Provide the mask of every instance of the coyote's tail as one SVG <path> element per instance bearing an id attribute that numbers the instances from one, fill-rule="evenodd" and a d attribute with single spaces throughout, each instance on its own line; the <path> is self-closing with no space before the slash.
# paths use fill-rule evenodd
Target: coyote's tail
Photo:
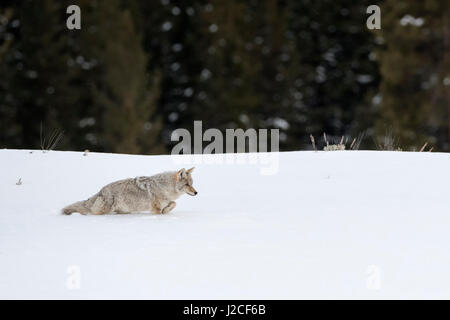
<path id="1" fill-rule="evenodd" d="M 85 206 L 86 202 L 87 201 L 80 201 L 75 203 L 74 203 L 62 209 L 62 213 L 68 215 L 73 214 L 71 213 L 78 212 L 84 214 L 88 213 L 89 211 L 87 207 Z"/>

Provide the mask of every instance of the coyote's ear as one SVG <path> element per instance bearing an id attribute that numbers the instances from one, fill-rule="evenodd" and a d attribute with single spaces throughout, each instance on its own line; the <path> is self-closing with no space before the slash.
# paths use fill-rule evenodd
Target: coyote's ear
<path id="1" fill-rule="evenodd" d="M 176 177 L 178 180 L 184 178 L 185 174 L 186 176 L 186 172 L 185 168 L 180 169 L 182 170 L 177 171 L 176 176 Z"/>
<path id="2" fill-rule="evenodd" d="M 196 168 L 194 167 L 193 167 L 189 169 L 187 171 L 188 175 L 189 174 Z"/>

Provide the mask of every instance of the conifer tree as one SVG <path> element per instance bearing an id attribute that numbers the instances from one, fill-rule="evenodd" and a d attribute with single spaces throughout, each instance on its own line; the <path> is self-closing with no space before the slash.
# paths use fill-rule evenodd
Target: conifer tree
<path id="1" fill-rule="evenodd" d="M 384 43 L 378 53 L 382 77 L 381 90 L 382 100 L 381 116 L 376 127 L 378 135 L 383 135 L 387 126 L 391 126 L 394 136 L 399 139 L 404 148 L 420 148 L 426 141 L 445 150 L 449 150 L 450 133 L 449 129 L 450 121 L 450 99 L 449 95 L 450 63 L 449 53 L 450 47 L 450 10 L 448 1 L 432 0 L 417 1 L 395 0 L 386 0 L 381 8 L 382 12 L 382 27 L 378 34 Z"/>
<path id="2" fill-rule="evenodd" d="M 158 153 L 164 150 L 160 141 L 160 135 L 161 126 L 160 121 L 155 115 L 157 101 L 159 97 L 159 89 L 160 75 L 155 72 L 149 76 L 147 73 L 148 55 L 143 51 L 141 34 L 136 30 L 130 12 L 121 6 L 119 0 L 107 1 L 90 1 L 84 28 L 88 31 L 83 37 L 83 45 L 89 59 L 98 62 L 94 72 L 100 74 L 93 85 L 93 107 L 99 110 L 100 129 L 99 138 L 106 150 L 122 153 Z"/>
<path id="3" fill-rule="evenodd" d="M 293 93 L 291 88 L 298 71 L 295 48 L 288 38 L 286 19 L 286 8 L 277 1 L 267 0 L 261 2 L 223 1 L 212 1 L 202 9 L 202 18 L 204 22 L 202 38 L 207 40 L 204 56 L 204 66 L 199 78 L 200 90 L 201 94 L 197 96 L 193 107 L 205 114 L 206 125 L 223 129 L 229 127 L 252 128 L 280 128 L 282 132 L 281 137 L 285 137 L 284 131 L 288 128 L 288 121 L 292 115 Z M 286 146 L 286 141 L 281 140 L 282 146 Z"/>
<path id="4" fill-rule="evenodd" d="M 379 76 L 376 62 L 371 54 L 376 48 L 375 37 L 366 26 L 367 15 L 366 10 L 369 5 L 376 4 L 376 1 L 331 0 L 317 1 L 307 0 L 299 1 L 293 0 L 287 2 L 289 7 L 289 32 L 298 52 L 299 74 L 292 87 L 296 93 L 295 110 L 290 134 L 295 136 L 304 146 L 309 144 L 309 133 L 320 137 L 325 131 L 331 141 L 339 141 L 343 135 L 354 136 L 373 127 L 376 110 L 370 100 L 377 91 Z"/>
<path id="5" fill-rule="evenodd" d="M 39 148 L 41 127 L 47 128 L 49 132 L 55 129 L 72 131 L 70 127 L 63 128 L 62 119 L 77 109 L 74 105 L 74 95 L 70 85 L 72 75 L 67 66 L 68 43 L 64 35 L 66 31 L 62 18 L 62 8 L 57 1 L 46 0 L 41 2 L 29 1 L 22 1 L 11 5 L 10 9 L 14 13 L 10 17 L 5 27 L 10 43 L 1 58 L 2 78 L 2 94 L 0 98 L 2 109 L 6 114 L 4 119 L 8 119 L 8 123 L 4 124 L 1 135 L 4 135 L 4 143 L 8 142 L 7 147 Z"/>

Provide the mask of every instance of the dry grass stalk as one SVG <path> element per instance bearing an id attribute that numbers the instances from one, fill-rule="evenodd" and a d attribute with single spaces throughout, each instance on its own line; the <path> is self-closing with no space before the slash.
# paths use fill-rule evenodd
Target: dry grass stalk
<path id="1" fill-rule="evenodd" d="M 42 124 L 41 122 L 40 131 L 40 140 L 41 150 L 44 152 L 50 151 L 54 149 L 61 140 L 63 136 L 64 132 L 63 131 L 55 130 L 53 131 L 48 139 L 44 137 L 43 133 Z"/>
<path id="2" fill-rule="evenodd" d="M 350 149 L 354 149 L 353 148 L 355 144 L 357 139 L 355 138 L 354 138 L 350 146 Z"/>
<path id="3" fill-rule="evenodd" d="M 310 136 L 310 137 L 313 148 L 316 153 L 317 151 L 317 150 L 314 137 L 311 133 Z"/>
<path id="4" fill-rule="evenodd" d="M 324 141 L 328 147 L 329 145 L 329 143 L 325 132 L 323 133 Z"/>
<path id="5" fill-rule="evenodd" d="M 427 146 L 428 144 L 428 142 L 425 142 L 425 143 L 422 147 L 419 152 L 423 152 Z"/>

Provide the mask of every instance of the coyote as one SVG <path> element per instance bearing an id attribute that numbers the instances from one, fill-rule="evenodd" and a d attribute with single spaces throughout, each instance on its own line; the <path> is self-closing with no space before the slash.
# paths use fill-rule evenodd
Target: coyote
<path id="1" fill-rule="evenodd" d="M 173 201 L 185 193 L 193 196 L 197 195 L 197 191 L 192 187 L 193 181 L 191 175 L 194 168 L 187 170 L 183 168 L 182 170 L 166 172 L 147 177 L 138 177 L 117 181 L 107 185 L 101 189 L 98 193 L 86 200 L 77 202 L 66 207 L 62 210 L 64 214 L 70 215 L 74 212 L 78 212 L 84 215 L 89 214 L 99 215 L 109 213 L 127 213 L 139 211 L 150 211 L 154 213 L 163 214 L 167 213 L 174 209 L 177 204 Z"/>

